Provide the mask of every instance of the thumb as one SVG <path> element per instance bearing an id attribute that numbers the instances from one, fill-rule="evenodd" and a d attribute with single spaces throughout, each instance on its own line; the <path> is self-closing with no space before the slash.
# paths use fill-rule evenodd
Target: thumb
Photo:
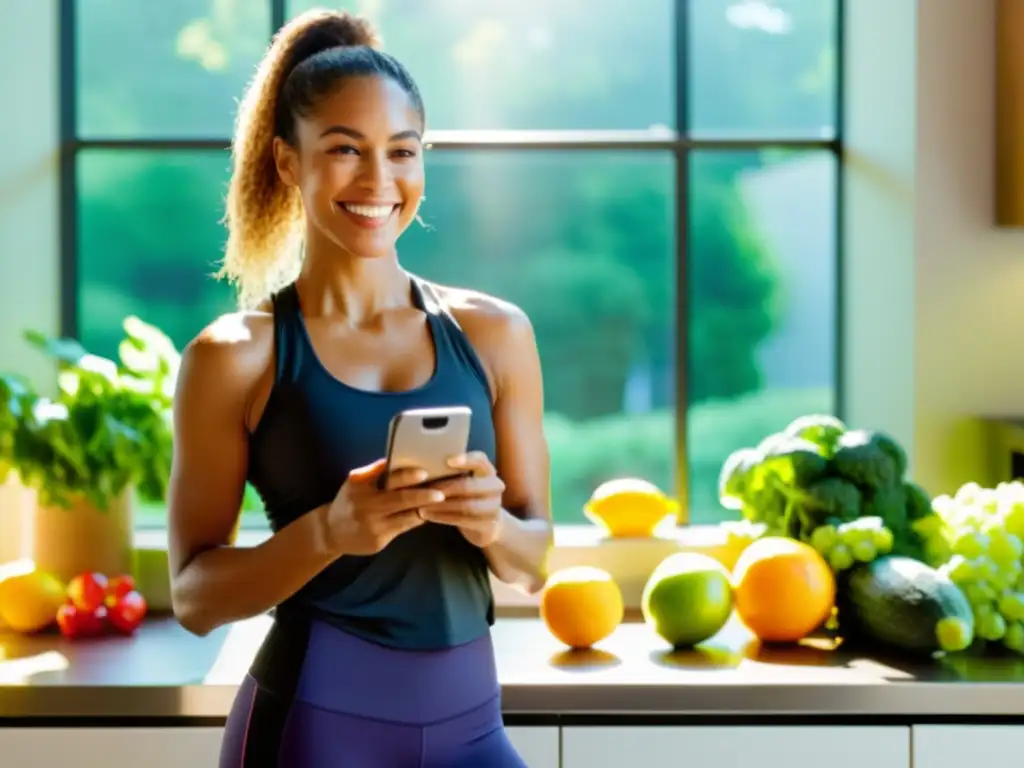
<path id="1" fill-rule="evenodd" d="M 387 463 L 386 458 L 381 458 L 368 465 L 354 469 L 349 473 L 349 480 L 361 483 L 369 482 L 374 480 L 384 473 Z"/>

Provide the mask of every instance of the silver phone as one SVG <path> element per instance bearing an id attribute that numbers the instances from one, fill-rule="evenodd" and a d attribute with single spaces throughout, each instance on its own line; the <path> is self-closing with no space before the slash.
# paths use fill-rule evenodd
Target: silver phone
<path id="1" fill-rule="evenodd" d="M 386 454 L 386 471 L 381 477 L 382 487 L 386 488 L 387 479 L 390 473 L 396 470 L 408 468 L 425 470 L 428 475 L 423 484 L 465 474 L 462 470 L 452 469 L 447 463 L 450 459 L 467 451 L 470 431 L 472 411 L 466 405 L 405 410 L 395 415 L 390 423 Z"/>

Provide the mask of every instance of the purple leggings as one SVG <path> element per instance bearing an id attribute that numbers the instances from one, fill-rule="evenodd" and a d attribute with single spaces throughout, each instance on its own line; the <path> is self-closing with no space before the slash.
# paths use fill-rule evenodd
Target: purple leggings
<path id="1" fill-rule="evenodd" d="M 317 623 L 311 628 L 308 646 L 293 698 L 261 689 L 250 675 L 242 683 L 228 718 L 220 759 L 220 768 L 527 768 L 508 740 L 503 725 L 493 649 L 489 636 L 453 649 L 423 652 L 396 650 L 363 640 L 325 624 Z"/>

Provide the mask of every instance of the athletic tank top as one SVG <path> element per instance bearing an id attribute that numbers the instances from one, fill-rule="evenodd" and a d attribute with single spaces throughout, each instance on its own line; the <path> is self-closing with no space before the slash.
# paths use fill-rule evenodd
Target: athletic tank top
<path id="1" fill-rule="evenodd" d="M 403 409 L 455 405 L 472 408 L 469 449 L 484 452 L 494 461 L 495 441 L 489 385 L 479 359 L 456 321 L 430 285 L 412 276 L 411 291 L 414 305 L 425 313 L 436 353 L 435 371 L 427 383 L 410 391 L 382 392 L 359 390 L 340 382 L 325 369 L 313 349 L 301 312 L 294 284 L 274 296 L 275 379 L 264 412 L 250 439 L 248 479 L 263 499 L 272 531 L 277 531 L 309 511 L 332 501 L 351 470 L 383 457 L 391 418 Z M 343 555 L 275 611 L 275 630 L 320 619 L 356 636 L 392 647 L 417 650 L 453 647 L 482 637 L 493 622 L 493 600 L 485 556 L 452 526 L 428 523 L 397 537 L 380 552 L 369 556 Z M 273 647 L 295 645 L 270 637 L 257 667 L 276 668 Z"/>

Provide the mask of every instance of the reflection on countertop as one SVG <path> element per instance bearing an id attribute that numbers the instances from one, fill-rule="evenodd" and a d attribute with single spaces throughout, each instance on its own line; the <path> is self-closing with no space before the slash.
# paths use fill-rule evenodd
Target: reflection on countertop
<path id="1" fill-rule="evenodd" d="M 827 638 L 811 638 L 796 646 L 775 647 L 758 644 L 740 624 L 732 623 L 699 649 L 671 651 L 639 621 L 628 621 L 594 650 L 568 651 L 558 644 L 535 617 L 500 618 L 493 628 L 505 713 L 529 715 L 667 715 L 764 717 L 803 714 L 810 716 L 1018 715 L 1024 711 L 1024 657 L 900 660 L 843 651 Z M 269 626 L 269 617 L 260 617 L 220 629 L 201 639 L 189 634 L 170 618 L 152 618 L 134 637 L 68 641 L 51 634 L 27 637 L 0 634 L 0 718 L 187 718 L 224 719 L 235 691 Z"/>

